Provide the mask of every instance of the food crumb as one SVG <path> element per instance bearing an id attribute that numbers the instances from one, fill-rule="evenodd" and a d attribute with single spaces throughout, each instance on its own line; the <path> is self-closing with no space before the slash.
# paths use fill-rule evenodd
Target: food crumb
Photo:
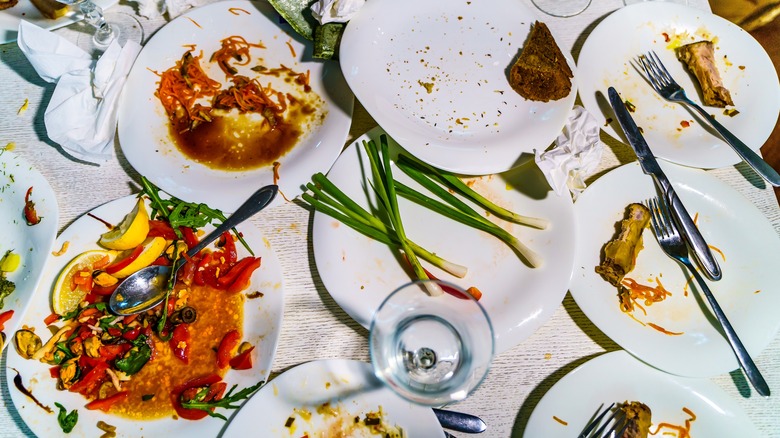
<path id="1" fill-rule="evenodd" d="M 546 361 L 547 360 L 548 360 L 552 358 L 552 354 L 550 353 L 545 353 L 544 357 Z"/>
<path id="2" fill-rule="evenodd" d="M 567 424 L 569 423 L 561 419 L 556 416 L 551 417 L 557 422 L 565 426 L 569 425 Z"/>
<path id="3" fill-rule="evenodd" d="M 21 115 L 23 113 L 28 109 L 29 105 L 29 101 L 26 97 L 24 100 L 24 102 L 17 112 L 17 115 Z"/>
<path id="4" fill-rule="evenodd" d="M 51 252 L 53 256 L 58 257 L 66 253 L 69 247 L 70 242 L 69 241 L 65 241 L 62 245 L 61 249 L 58 251 Z"/>
<path id="5" fill-rule="evenodd" d="M 724 109 L 723 114 L 727 116 L 732 117 L 733 117 L 740 113 L 739 112 L 737 109 L 733 108 L 728 108 L 730 109 Z"/>

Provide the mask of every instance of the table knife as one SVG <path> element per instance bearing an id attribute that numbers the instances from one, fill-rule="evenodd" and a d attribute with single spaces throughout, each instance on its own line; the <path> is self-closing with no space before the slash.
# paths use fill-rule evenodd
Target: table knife
<path id="1" fill-rule="evenodd" d="M 442 427 L 448 429 L 460 432 L 471 433 L 483 433 L 486 429 L 486 425 L 483 420 L 476 416 L 464 413 L 452 411 L 437 409 L 434 408 L 433 411 Z"/>
<path id="2" fill-rule="evenodd" d="M 722 274 L 719 266 L 707 244 L 664 173 L 650 149 L 619 94 L 613 87 L 609 87 L 608 92 L 609 100 L 619 123 L 630 145 L 635 152 L 644 173 L 652 176 L 654 181 L 670 207 L 673 215 L 684 237 L 691 248 L 695 259 L 707 277 L 713 280 L 720 280 Z"/>

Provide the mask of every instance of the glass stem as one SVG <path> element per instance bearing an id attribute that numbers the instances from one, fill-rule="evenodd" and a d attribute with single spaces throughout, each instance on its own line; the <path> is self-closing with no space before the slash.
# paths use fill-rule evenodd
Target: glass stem
<path id="1" fill-rule="evenodd" d="M 102 8 L 91 1 L 88 0 L 80 4 L 81 11 L 84 15 L 85 21 L 96 29 L 94 37 L 95 42 L 97 45 L 106 46 L 114 39 L 114 33 L 112 27 L 107 23 L 103 15 Z"/>

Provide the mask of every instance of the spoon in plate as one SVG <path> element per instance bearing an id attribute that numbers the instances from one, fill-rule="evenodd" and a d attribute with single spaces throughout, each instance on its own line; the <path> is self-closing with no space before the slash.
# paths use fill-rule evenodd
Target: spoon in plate
<path id="1" fill-rule="evenodd" d="M 122 282 L 112 294 L 109 301 L 109 309 L 117 315 L 130 315 L 140 313 L 154 307 L 164 300 L 168 292 L 169 279 L 172 274 L 175 283 L 175 277 L 179 269 L 190 259 L 225 232 L 230 230 L 266 207 L 272 202 L 278 191 L 278 185 L 269 185 L 259 189 L 251 196 L 229 217 L 186 253 L 188 257 L 178 259 L 174 267 L 153 265 L 143 268 L 129 276 Z"/>

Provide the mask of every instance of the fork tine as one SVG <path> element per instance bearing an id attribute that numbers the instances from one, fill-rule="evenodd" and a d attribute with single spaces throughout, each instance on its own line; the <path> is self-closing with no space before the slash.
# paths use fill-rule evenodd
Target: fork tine
<path id="1" fill-rule="evenodd" d="M 656 78 L 652 70 L 652 67 L 648 66 L 649 62 L 646 55 L 640 55 L 638 58 L 639 62 L 643 69 L 651 86 L 660 94 L 661 92 L 661 87 Z"/>
<path id="2" fill-rule="evenodd" d="M 610 412 L 610 411 L 615 405 L 614 401 L 613 403 L 609 405 L 606 409 L 594 418 L 588 425 L 585 430 L 583 430 L 580 436 L 587 436 L 592 430 L 596 428 L 606 414 Z"/>
<path id="3" fill-rule="evenodd" d="M 625 419 L 626 415 L 622 410 L 618 409 L 618 410 L 613 411 L 613 413 L 596 433 L 595 436 L 598 437 L 610 437 L 617 429 L 618 425 L 622 425 L 622 423 Z M 607 429 L 607 426 L 611 424 L 611 428 Z"/>
<path id="4" fill-rule="evenodd" d="M 668 71 L 663 63 L 658 56 L 656 52 L 651 50 L 649 53 L 650 56 L 654 61 L 657 67 L 662 73 L 663 78 L 665 79 L 667 83 L 672 83 L 673 81 L 671 74 Z"/>

